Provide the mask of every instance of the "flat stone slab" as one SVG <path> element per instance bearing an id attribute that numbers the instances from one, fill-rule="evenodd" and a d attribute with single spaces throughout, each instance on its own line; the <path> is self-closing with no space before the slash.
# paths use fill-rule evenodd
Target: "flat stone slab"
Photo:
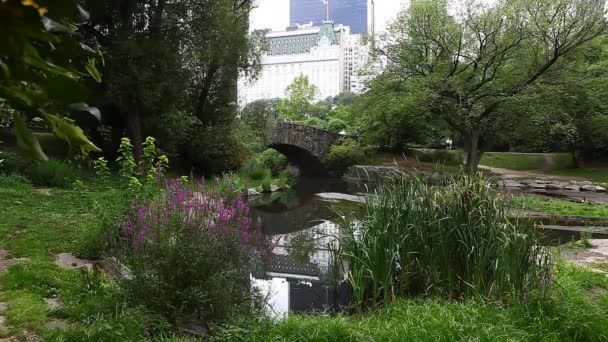
<path id="1" fill-rule="evenodd" d="M 326 193 L 319 193 L 315 195 L 320 198 L 327 201 L 337 202 L 340 201 L 348 201 L 360 203 L 365 203 L 365 197 L 361 196 L 347 194 L 341 193 L 328 192 Z"/>
<path id="2" fill-rule="evenodd" d="M 44 298 L 45 304 L 46 302 L 47 308 L 51 311 L 53 311 L 59 309 L 61 306 L 61 302 L 58 297 L 54 297 L 52 298 Z"/>
<path id="3" fill-rule="evenodd" d="M 58 319 L 52 319 L 45 323 L 45 327 L 50 330 L 65 330 L 69 329 L 70 325 L 70 323 L 64 320 Z"/>
<path id="4" fill-rule="evenodd" d="M 71 269 L 76 269 L 84 267 L 91 267 L 91 262 L 87 260 L 78 258 L 73 255 L 74 254 L 68 253 L 60 253 L 56 255 L 55 262 L 56 265 L 62 268 Z"/>

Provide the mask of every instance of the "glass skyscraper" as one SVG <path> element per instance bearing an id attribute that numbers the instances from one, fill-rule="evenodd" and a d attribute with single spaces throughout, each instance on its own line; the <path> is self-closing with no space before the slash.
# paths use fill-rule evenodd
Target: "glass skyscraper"
<path id="1" fill-rule="evenodd" d="M 290 25 L 301 24 L 307 24 L 311 22 L 317 26 L 327 19 L 329 13 L 329 20 L 333 20 L 335 24 L 342 24 L 351 27 L 351 33 L 366 33 L 368 25 L 368 0 L 290 0 Z"/>

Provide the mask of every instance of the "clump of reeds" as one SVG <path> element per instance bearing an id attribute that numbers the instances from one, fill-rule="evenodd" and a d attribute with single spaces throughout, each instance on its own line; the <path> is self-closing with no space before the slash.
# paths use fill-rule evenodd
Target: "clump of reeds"
<path id="1" fill-rule="evenodd" d="M 389 301 L 398 296 L 437 296 L 453 299 L 465 299 L 477 296 L 504 301 L 512 301 L 538 286 L 550 285 L 551 269 L 548 256 L 535 237 L 533 224 L 525 219 L 509 217 L 507 201 L 480 175 L 463 174 L 450 180 L 446 187 L 432 187 L 420 179 L 400 177 L 383 183 L 366 202 L 364 213 L 357 221 L 345 222 L 341 250 L 342 261 L 347 265 L 355 302 L 362 307 Z"/>

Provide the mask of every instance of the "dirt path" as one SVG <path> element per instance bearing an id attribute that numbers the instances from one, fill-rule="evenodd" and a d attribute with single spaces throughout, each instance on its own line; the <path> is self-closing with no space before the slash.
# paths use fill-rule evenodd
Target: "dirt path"
<path id="1" fill-rule="evenodd" d="M 543 165 L 542 170 L 545 171 L 551 170 L 556 168 L 556 164 L 553 158 L 553 155 L 548 153 L 543 153 L 544 160 L 544 164 Z"/>

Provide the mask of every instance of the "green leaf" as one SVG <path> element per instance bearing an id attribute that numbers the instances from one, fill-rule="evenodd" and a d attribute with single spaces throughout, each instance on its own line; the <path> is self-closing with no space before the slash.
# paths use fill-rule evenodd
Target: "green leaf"
<path id="1" fill-rule="evenodd" d="M 96 64 L 96 60 L 93 58 L 89 58 L 88 63 L 85 67 L 89 74 L 99 83 L 101 82 L 101 75 L 99 71 L 97 69 L 95 65 Z"/>
<path id="2" fill-rule="evenodd" d="M 20 150 L 24 155 L 28 159 L 36 161 L 47 161 L 48 158 L 43 151 L 40 145 L 38 140 L 33 133 L 28 127 L 24 117 L 20 113 L 15 113 L 14 118 L 14 122 L 15 134 L 17 139 L 17 143 Z"/>
<path id="3" fill-rule="evenodd" d="M 78 77 L 73 73 L 66 69 L 51 63 L 45 60 L 41 57 L 36 49 L 30 43 L 25 43 L 23 47 L 24 49 L 24 55 L 23 59 L 25 63 L 35 68 L 55 74 L 61 75 L 70 78 L 76 79 Z"/>

